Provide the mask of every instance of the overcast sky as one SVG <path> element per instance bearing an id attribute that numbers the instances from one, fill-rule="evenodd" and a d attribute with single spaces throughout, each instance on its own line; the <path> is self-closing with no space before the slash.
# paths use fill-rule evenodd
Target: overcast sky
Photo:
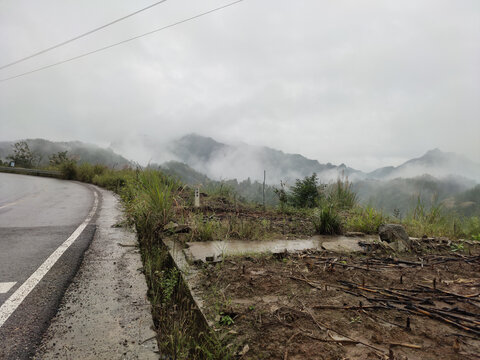
<path id="1" fill-rule="evenodd" d="M 120 142 L 132 144 L 126 155 L 145 161 L 150 156 L 138 146 L 145 137 L 163 141 L 193 132 L 212 137 L 220 141 L 265 145 L 288 152 L 299 153 L 322 162 L 343 163 L 361 170 L 371 170 L 382 165 L 396 165 L 436 147 L 465 154 L 480 163 L 480 0 L 426 0 L 396 1 L 246 0 L 226 9 L 112 49 L 30 75 L 0 83 L 0 140 L 43 137 L 52 140 L 81 140 L 105 146 Z M 0 0 L 0 66 L 104 24 L 155 2 L 151 0 L 41 0 Z M 61 48 L 0 71 L 0 79 L 65 59 L 189 17 L 229 2 L 222 0 L 168 0 L 163 4 Z"/>

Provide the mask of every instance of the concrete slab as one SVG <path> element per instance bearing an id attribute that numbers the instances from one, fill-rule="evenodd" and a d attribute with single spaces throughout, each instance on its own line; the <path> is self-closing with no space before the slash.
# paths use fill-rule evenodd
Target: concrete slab
<path id="1" fill-rule="evenodd" d="M 343 236 L 324 236 L 318 235 L 308 239 L 255 241 L 241 240 L 218 241 L 202 242 L 187 242 L 188 248 L 183 250 L 189 262 L 194 263 L 199 261 L 204 262 L 208 260 L 219 261 L 225 256 L 234 255 L 242 255 L 268 252 L 273 253 L 290 252 L 294 252 L 311 249 L 314 250 L 326 250 L 342 252 L 357 252 L 364 251 L 364 248 L 359 245 L 359 242 L 369 243 L 378 240 L 378 236 L 349 237 Z"/>
<path id="2" fill-rule="evenodd" d="M 366 250 L 359 244 L 359 239 L 351 238 L 343 238 L 343 237 L 333 241 L 329 241 L 322 243 L 322 248 L 329 251 L 338 252 L 358 252 Z M 361 241 L 365 242 L 365 238 L 361 238 Z"/>

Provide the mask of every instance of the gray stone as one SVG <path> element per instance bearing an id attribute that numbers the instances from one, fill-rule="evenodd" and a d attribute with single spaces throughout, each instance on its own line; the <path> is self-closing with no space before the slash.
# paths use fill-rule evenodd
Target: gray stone
<path id="1" fill-rule="evenodd" d="M 382 241 L 385 241 L 389 243 L 392 242 L 399 240 L 399 239 L 407 242 L 409 239 L 408 235 L 405 230 L 403 226 L 398 224 L 384 224 L 379 227 L 379 235 Z"/>
<path id="2" fill-rule="evenodd" d="M 379 236 L 381 240 L 389 244 L 389 247 L 395 251 L 402 252 L 406 251 L 411 248 L 411 241 L 407 233 L 402 225 L 396 224 L 384 224 L 379 227 Z"/>

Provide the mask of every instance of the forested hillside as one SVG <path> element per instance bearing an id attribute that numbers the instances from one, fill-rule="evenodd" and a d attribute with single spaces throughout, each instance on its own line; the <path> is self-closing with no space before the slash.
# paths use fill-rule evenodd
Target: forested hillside
<path id="1" fill-rule="evenodd" d="M 25 141 L 34 156 L 34 166 L 47 166 L 49 163 L 49 157 L 60 152 L 67 152 L 68 156 L 80 163 L 100 164 L 110 167 L 120 168 L 132 165 L 132 162 L 108 148 L 102 148 L 96 145 L 83 143 L 79 141 L 63 142 L 55 142 L 43 139 L 26 139 Z M 12 155 L 14 150 L 14 145 L 19 141 L 7 141 L 5 142 L 0 142 L 0 160 L 7 160 L 8 156 Z"/>

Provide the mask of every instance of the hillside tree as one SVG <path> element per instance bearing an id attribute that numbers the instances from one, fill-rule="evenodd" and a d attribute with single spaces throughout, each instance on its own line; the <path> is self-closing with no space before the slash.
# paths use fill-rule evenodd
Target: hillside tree
<path id="1" fill-rule="evenodd" d="M 13 154 L 7 155 L 7 159 L 14 161 L 16 166 L 28 168 L 32 168 L 39 160 L 39 156 L 30 150 L 28 143 L 25 141 L 18 141 L 13 146 Z"/>

